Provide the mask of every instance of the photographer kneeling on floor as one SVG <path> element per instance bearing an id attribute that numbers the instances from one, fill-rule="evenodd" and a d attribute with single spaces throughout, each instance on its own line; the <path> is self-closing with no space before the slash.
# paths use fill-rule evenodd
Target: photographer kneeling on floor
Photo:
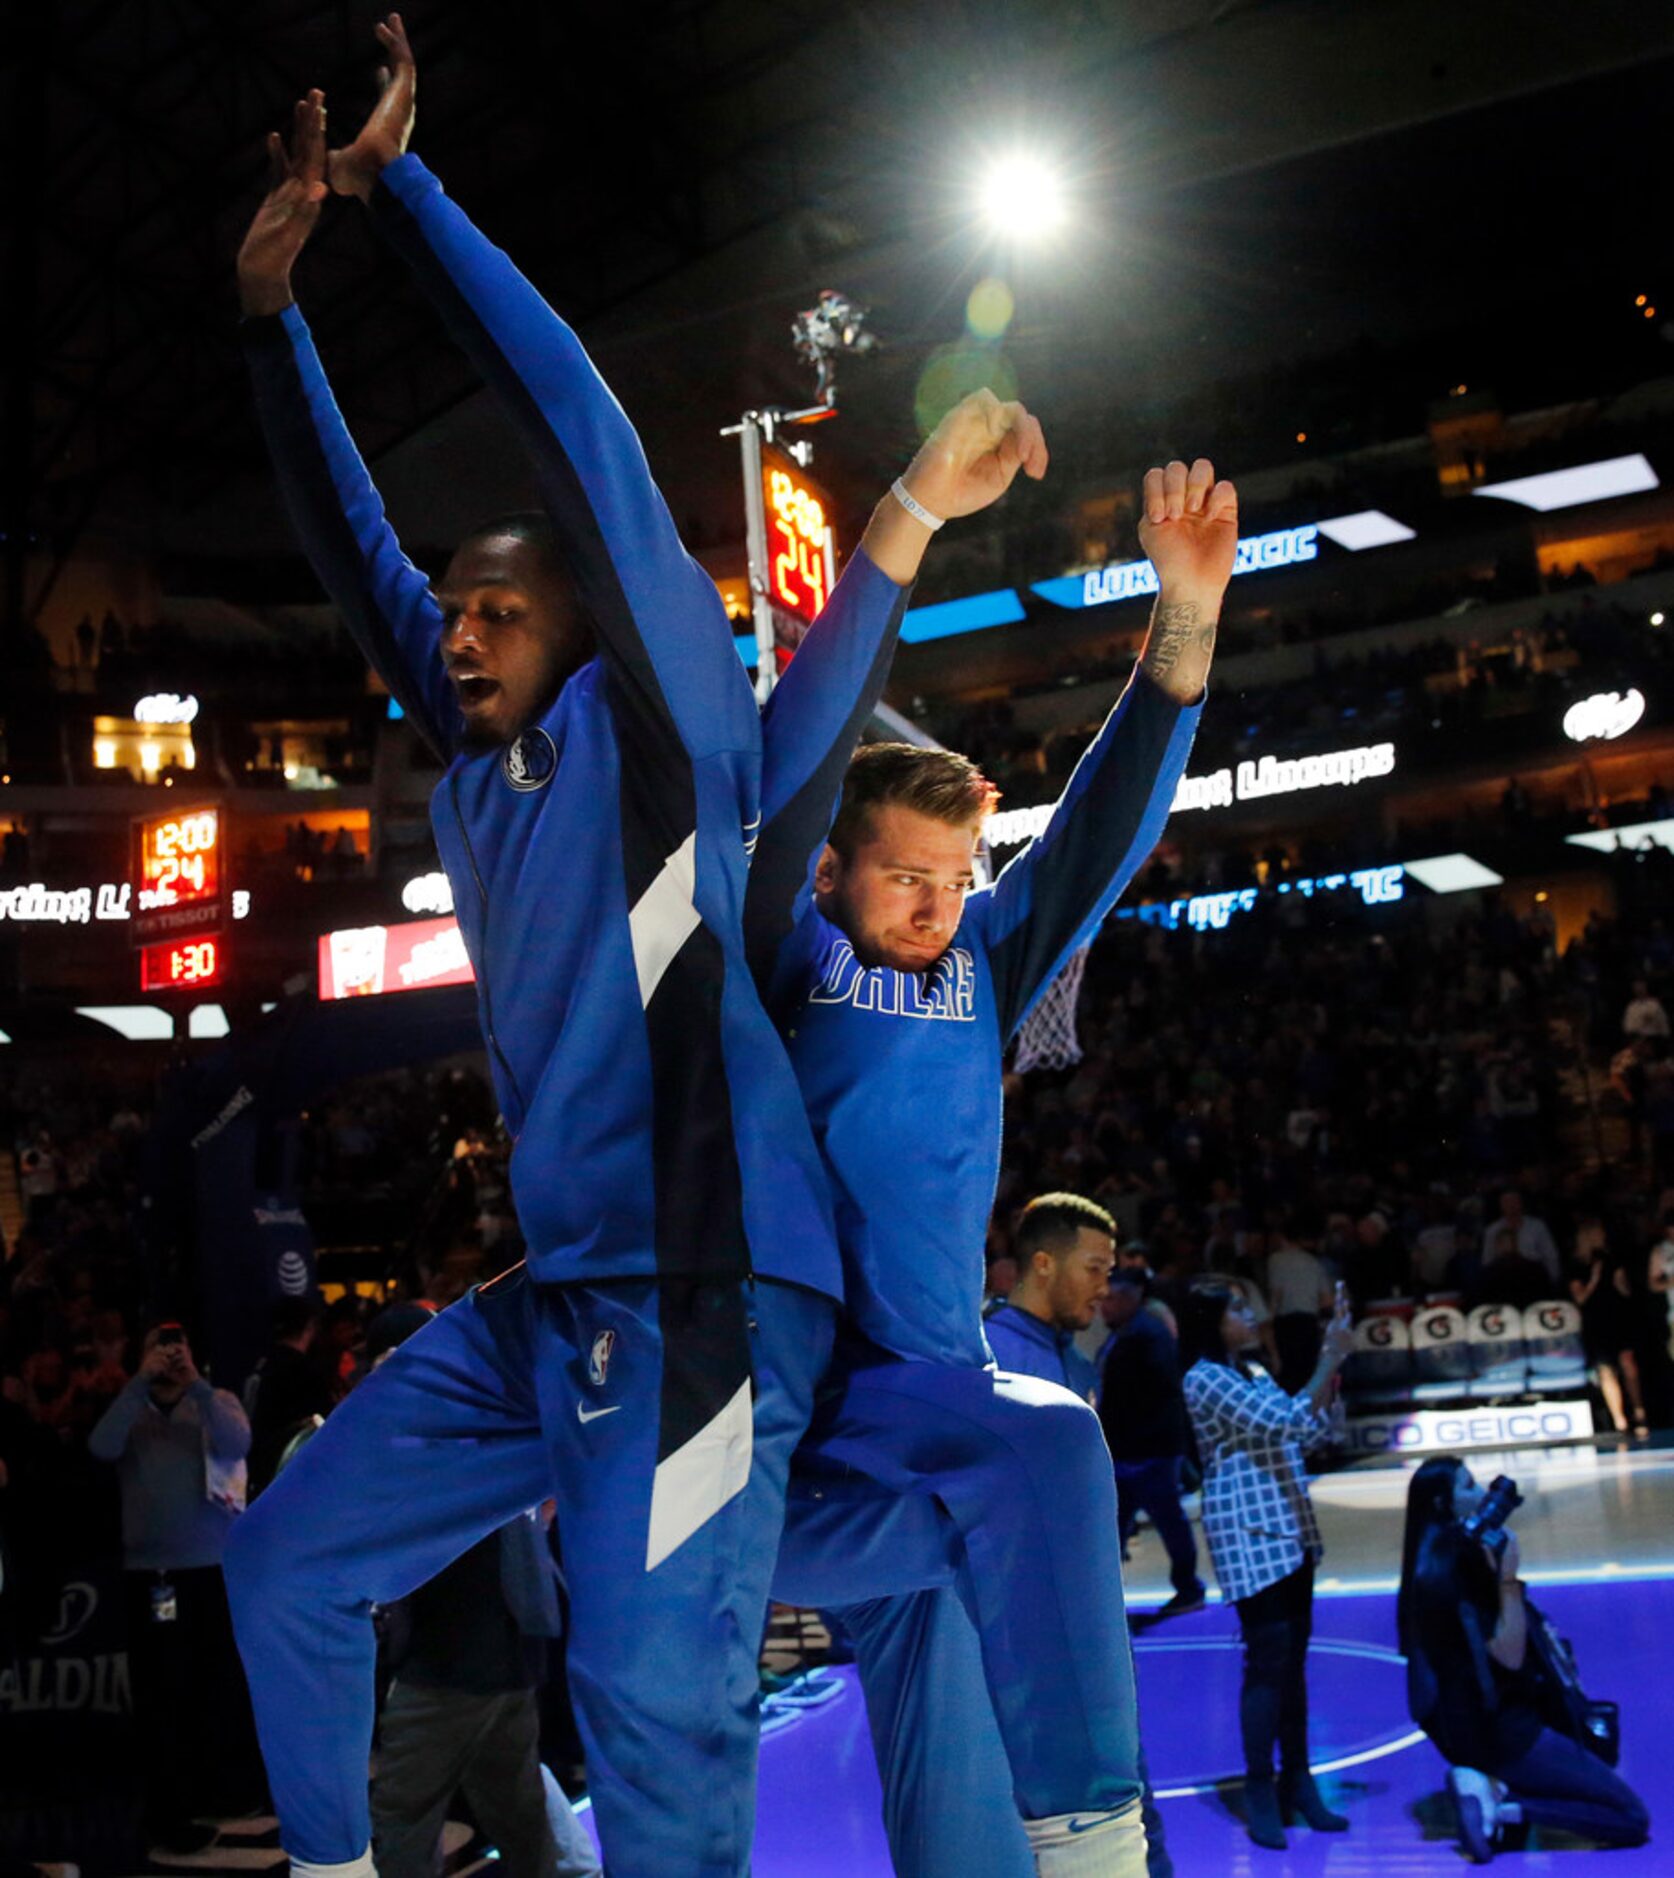
<path id="1" fill-rule="evenodd" d="M 1439 1457 L 1422 1463 L 1409 1487 L 1397 1620 L 1401 1647 L 1408 1660 L 1409 1710 L 1450 1765 L 1447 1783 L 1464 1849 L 1475 1862 L 1488 1862 L 1506 1829 L 1542 1824 L 1609 1846 L 1636 1846 L 1649 1836 L 1646 1806 L 1602 1757 L 1615 1758 L 1614 1711 L 1583 1697 L 1567 1648 L 1528 1599 L 1518 1578 L 1519 1546 L 1504 1520 L 1520 1501 L 1513 1483 L 1501 1477 L 1485 1490 L 1457 1458 Z"/>

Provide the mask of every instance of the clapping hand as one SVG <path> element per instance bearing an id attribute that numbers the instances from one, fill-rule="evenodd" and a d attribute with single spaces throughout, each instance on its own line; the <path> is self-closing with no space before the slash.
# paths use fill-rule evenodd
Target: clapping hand
<path id="1" fill-rule="evenodd" d="M 295 262 L 316 226 L 327 193 L 324 94 L 316 89 L 295 105 L 290 146 L 277 132 L 269 134 L 267 145 L 272 172 L 270 187 L 243 241 L 237 263 L 241 305 L 246 315 L 255 316 L 279 312 L 292 303 L 291 275 Z"/>
<path id="2" fill-rule="evenodd" d="M 416 114 L 416 64 L 400 13 L 393 12 L 374 29 L 389 63 L 379 68 L 380 97 L 353 143 L 328 155 L 326 175 L 332 193 L 356 196 L 367 201 L 383 169 L 403 154 L 412 135 Z"/>
<path id="3" fill-rule="evenodd" d="M 1216 481 L 1211 461 L 1199 457 L 1190 467 L 1178 460 L 1148 471 L 1144 480 L 1144 514 L 1139 527 L 1139 542 L 1155 569 L 1164 602 L 1188 600 L 1216 608 L 1232 575 L 1238 536 L 1237 494 L 1232 482 Z"/>
<path id="4" fill-rule="evenodd" d="M 942 419 L 901 480 L 916 500 L 943 520 L 968 515 L 986 508 L 1004 494 L 1020 470 L 1034 480 L 1044 477 L 1050 460 L 1040 423 L 1020 402 L 1001 402 L 991 390 L 981 389 L 964 398 Z"/>

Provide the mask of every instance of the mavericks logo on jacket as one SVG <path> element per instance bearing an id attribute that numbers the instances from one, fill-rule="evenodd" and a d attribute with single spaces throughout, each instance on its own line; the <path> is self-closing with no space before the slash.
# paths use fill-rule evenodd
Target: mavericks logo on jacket
<path id="1" fill-rule="evenodd" d="M 536 726 L 525 731 L 506 748 L 502 760 L 502 772 L 512 788 L 519 792 L 534 792 L 550 782 L 557 769 L 557 753 L 552 738 L 543 728 Z"/>

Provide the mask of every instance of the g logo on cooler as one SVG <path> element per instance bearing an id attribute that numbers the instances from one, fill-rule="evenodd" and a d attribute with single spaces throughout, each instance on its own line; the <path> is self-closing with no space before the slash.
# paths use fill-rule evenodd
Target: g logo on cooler
<path id="1" fill-rule="evenodd" d="M 536 726 L 521 733 L 504 751 L 501 766 L 503 775 L 512 788 L 521 793 L 535 792 L 550 783 L 557 767 L 557 753 L 552 738 L 543 728 Z"/>

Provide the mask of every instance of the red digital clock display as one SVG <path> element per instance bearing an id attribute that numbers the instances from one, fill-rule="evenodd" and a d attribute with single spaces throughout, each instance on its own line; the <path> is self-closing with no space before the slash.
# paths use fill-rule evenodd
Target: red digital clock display
<path id="1" fill-rule="evenodd" d="M 146 947 L 141 951 L 141 989 L 147 991 L 190 990 L 222 983 L 224 962 L 221 941 L 215 937 L 180 940 Z"/>
<path id="2" fill-rule="evenodd" d="M 206 806 L 186 812 L 140 819 L 134 823 L 134 908 L 130 931 L 134 944 L 143 946 L 218 929 L 224 922 L 223 818 L 218 807 Z"/>
<path id="3" fill-rule="evenodd" d="M 823 609 L 835 578 L 835 543 L 828 498 L 793 459 L 769 447 L 762 450 L 762 484 L 766 526 L 770 598 L 775 609 L 809 626 Z"/>

